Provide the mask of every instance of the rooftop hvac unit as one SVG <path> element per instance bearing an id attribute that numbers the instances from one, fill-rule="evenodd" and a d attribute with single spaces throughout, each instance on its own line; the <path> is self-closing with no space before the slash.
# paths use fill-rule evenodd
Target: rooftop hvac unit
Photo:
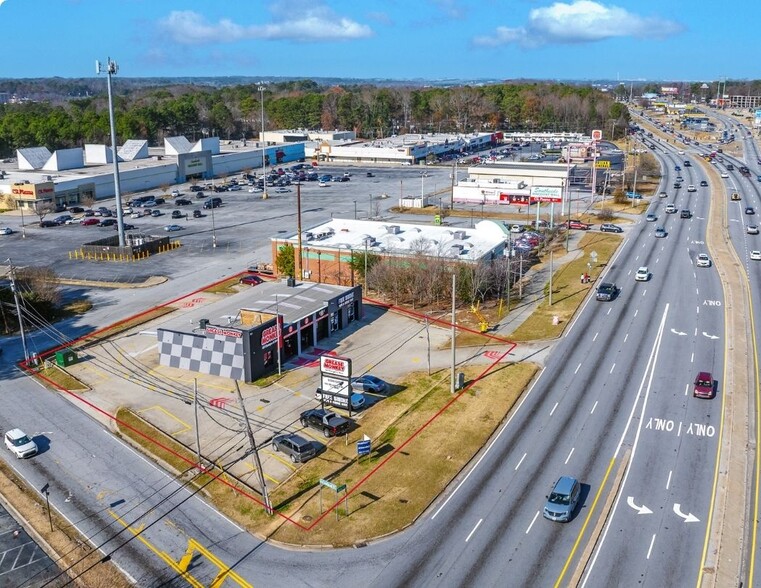
<path id="1" fill-rule="evenodd" d="M 456 240 L 463 240 L 467 237 L 465 231 L 459 230 L 453 232 L 453 238 Z"/>
<path id="2" fill-rule="evenodd" d="M 398 225 L 391 225 L 386 227 L 387 231 L 389 234 L 393 234 L 395 235 L 400 233 L 402 228 Z"/>
<path id="3" fill-rule="evenodd" d="M 454 251 L 457 251 L 458 254 L 461 254 L 464 248 L 465 247 L 461 244 L 454 244 L 450 246 L 450 249 Z"/>

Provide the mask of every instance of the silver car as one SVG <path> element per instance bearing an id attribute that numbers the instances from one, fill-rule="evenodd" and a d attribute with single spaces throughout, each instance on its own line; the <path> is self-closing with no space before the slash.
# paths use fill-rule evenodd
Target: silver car
<path id="1" fill-rule="evenodd" d="M 302 463 L 310 459 L 316 455 L 316 450 L 312 442 L 307 440 L 300 436 L 295 434 L 284 434 L 276 436 L 272 439 L 272 449 L 275 451 L 281 451 L 289 456 L 292 463 Z"/>
<path id="2" fill-rule="evenodd" d="M 581 491 L 581 485 L 576 479 L 570 476 L 561 476 L 553 486 L 543 510 L 543 517 L 548 520 L 560 522 L 567 522 L 571 520 L 579 500 Z"/>

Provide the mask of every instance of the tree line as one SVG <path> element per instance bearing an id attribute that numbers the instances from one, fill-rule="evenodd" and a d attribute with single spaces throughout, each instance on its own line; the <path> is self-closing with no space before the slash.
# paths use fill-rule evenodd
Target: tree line
<path id="1" fill-rule="evenodd" d="M 629 119 L 628 109 L 611 94 L 591 87 L 550 83 L 507 83 L 473 87 L 467 86 L 442 88 L 353 86 L 347 85 L 323 87 L 309 80 L 268 84 L 263 93 L 266 130 L 304 128 L 353 130 L 361 137 L 371 139 L 406 133 L 497 131 L 568 131 L 589 133 L 593 128 L 610 129 L 622 135 Z M 210 135 L 232 140 L 257 137 L 261 128 L 262 95 L 256 85 L 240 85 L 217 88 L 187 85 L 171 85 L 158 88 L 131 89 L 114 97 L 118 140 L 147 139 L 151 145 L 160 145 L 167 136 L 184 135 L 193 141 Z M 82 146 L 86 143 L 111 143 L 106 95 L 98 95 L 72 99 L 56 103 L 43 101 L 0 105 L 0 157 L 11 157 L 19 147 L 44 146 L 51 150 Z"/>

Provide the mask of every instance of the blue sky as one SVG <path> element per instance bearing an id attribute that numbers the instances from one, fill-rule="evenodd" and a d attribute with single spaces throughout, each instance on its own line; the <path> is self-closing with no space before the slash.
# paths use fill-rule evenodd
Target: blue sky
<path id="1" fill-rule="evenodd" d="M 677 0 L 615 0 L 382 0 L 278 0 L 264 3 L 257 0 L 0 0 L 0 26 L 5 50 L 0 65 L 0 77 L 93 77 L 95 60 L 111 57 L 120 65 L 120 75 L 132 77 L 244 75 L 265 78 L 272 76 L 419 79 L 471 79 L 484 78 L 709 80 L 759 77 L 758 5 L 748 0 L 723 3 Z"/>

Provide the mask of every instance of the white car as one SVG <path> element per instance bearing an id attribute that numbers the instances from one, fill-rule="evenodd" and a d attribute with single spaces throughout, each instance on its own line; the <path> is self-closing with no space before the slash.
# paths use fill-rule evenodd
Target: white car
<path id="1" fill-rule="evenodd" d="M 695 186 L 691 184 L 689 184 L 687 190 L 689 192 L 696 192 L 697 190 Z"/>
<path id="2" fill-rule="evenodd" d="M 757 250 L 752 250 L 750 253 L 750 259 L 753 260 L 757 260 L 761 261 L 761 251 Z"/>
<path id="3" fill-rule="evenodd" d="M 755 235 L 759 234 L 759 227 L 756 225 L 749 224 L 748 226 L 747 224 L 746 230 L 747 234 L 750 234 Z"/>
<path id="4" fill-rule="evenodd" d="M 710 267 L 711 263 L 711 261 L 708 255 L 704 253 L 698 254 L 698 255 L 696 259 L 696 263 L 697 267 Z"/>
<path id="5" fill-rule="evenodd" d="M 649 281 L 650 273 L 648 267 L 643 266 L 637 269 L 635 276 L 635 281 Z"/>
<path id="6" fill-rule="evenodd" d="M 666 206 L 665 211 L 667 213 L 676 213 L 677 211 L 675 204 L 671 203 Z"/>
<path id="7" fill-rule="evenodd" d="M 25 458 L 37 454 L 38 448 L 35 442 L 31 439 L 20 429 L 17 428 L 7 431 L 4 437 L 7 448 L 16 455 L 17 458 Z"/>
<path id="8" fill-rule="evenodd" d="M 0 227 L 0 235 L 9 235 L 13 233 L 13 230 L 9 227 Z"/>
<path id="9" fill-rule="evenodd" d="M 721 172 L 720 177 L 723 178 L 729 178 L 729 174 L 726 172 Z"/>

